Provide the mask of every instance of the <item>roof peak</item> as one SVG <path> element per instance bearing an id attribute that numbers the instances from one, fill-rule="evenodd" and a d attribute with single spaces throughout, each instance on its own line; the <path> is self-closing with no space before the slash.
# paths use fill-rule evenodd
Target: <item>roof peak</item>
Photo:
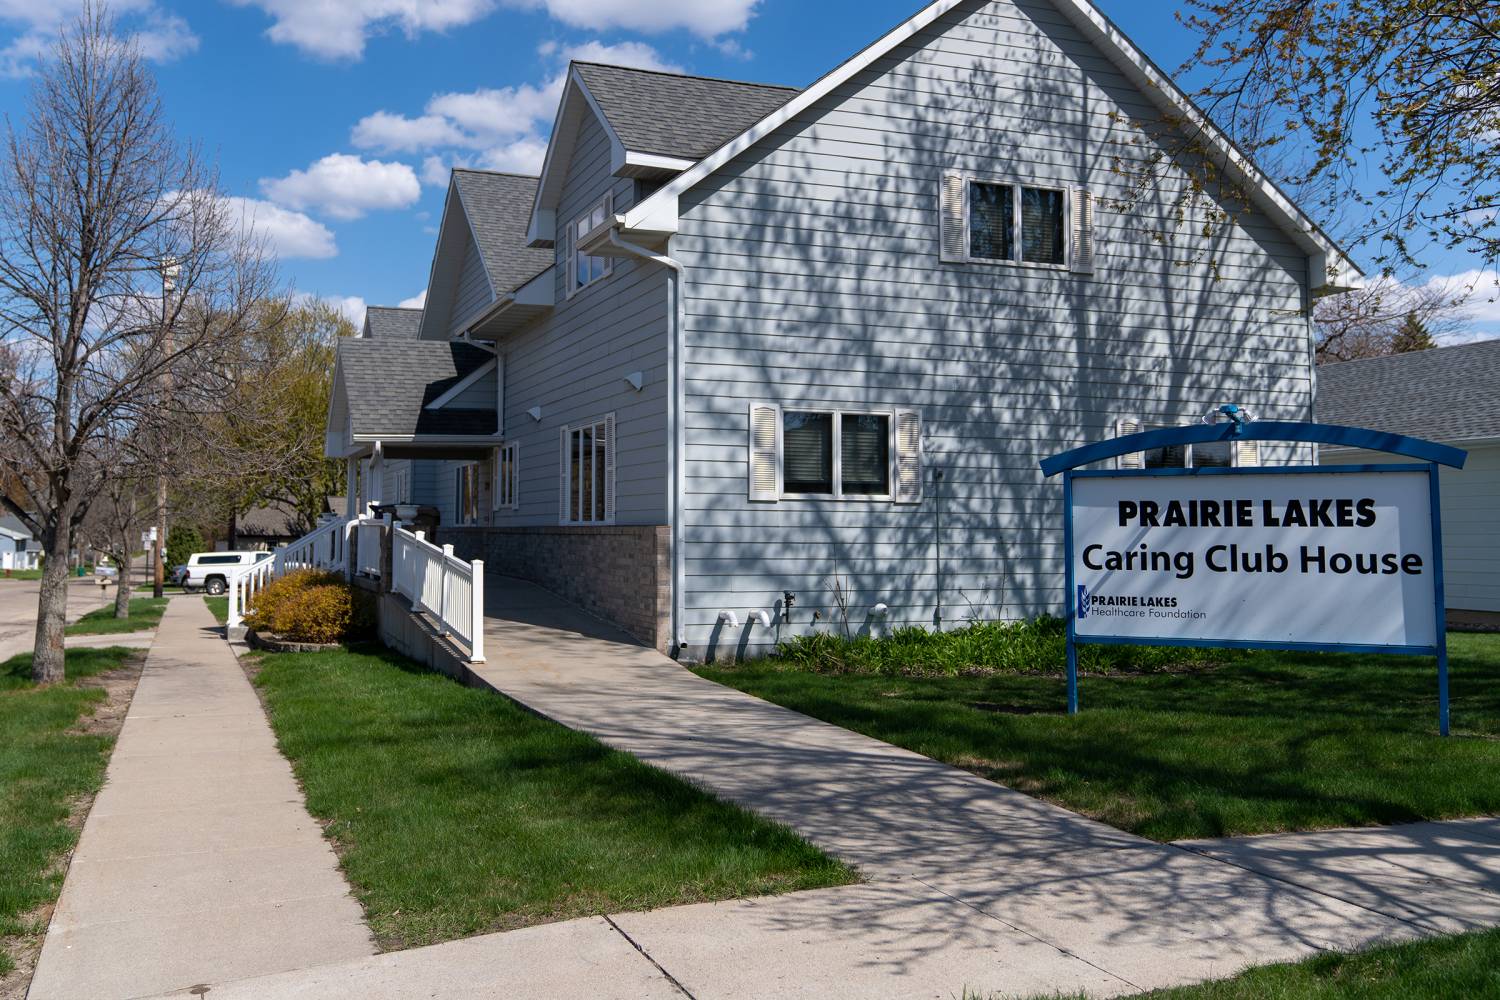
<path id="1" fill-rule="evenodd" d="M 788 85 L 751 81 L 665 70 L 644 68 L 601 62 L 593 60 L 575 60 L 570 61 L 575 65 L 598 67 L 623 71 L 684 79 L 698 80 L 716 83 L 800 92 L 801 88 Z"/>
<path id="2" fill-rule="evenodd" d="M 395 306 L 379 305 L 369 305 L 366 311 L 373 310 L 395 311 L 412 312 L 419 312 L 423 311 L 421 307 Z"/>

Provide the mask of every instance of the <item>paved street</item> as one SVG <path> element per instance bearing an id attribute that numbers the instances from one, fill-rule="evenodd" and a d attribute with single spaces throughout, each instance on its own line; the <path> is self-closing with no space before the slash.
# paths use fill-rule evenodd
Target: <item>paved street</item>
<path id="1" fill-rule="evenodd" d="M 0 663 L 19 653 L 31 651 L 34 644 L 40 581 L 0 579 Z M 70 580 L 67 618 L 70 622 L 90 611 L 110 604 L 114 598 L 113 586 L 102 592 L 92 578 L 80 579 Z"/>

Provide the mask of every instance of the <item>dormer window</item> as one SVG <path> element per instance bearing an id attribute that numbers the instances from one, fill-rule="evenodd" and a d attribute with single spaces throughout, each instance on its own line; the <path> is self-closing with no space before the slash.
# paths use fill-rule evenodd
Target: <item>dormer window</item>
<path id="1" fill-rule="evenodd" d="M 567 284 L 569 297 L 612 273 L 613 262 L 611 258 L 582 253 L 578 248 L 586 237 L 605 223 L 613 215 L 612 194 L 607 194 L 590 209 L 576 217 L 568 226 L 568 271 Z"/>

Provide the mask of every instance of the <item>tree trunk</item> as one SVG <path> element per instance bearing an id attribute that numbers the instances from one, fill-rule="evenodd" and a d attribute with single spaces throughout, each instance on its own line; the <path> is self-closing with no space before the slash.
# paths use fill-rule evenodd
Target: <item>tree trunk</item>
<path id="1" fill-rule="evenodd" d="M 65 521 L 53 531 L 44 535 L 45 563 L 40 587 L 36 633 L 33 653 L 32 680 L 38 684 L 54 684 L 65 678 L 64 655 L 64 633 L 67 612 L 69 559 L 71 544 L 71 533 Z"/>
<path id="2" fill-rule="evenodd" d="M 121 547 L 121 554 L 115 558 L 118 571 L 117 585 L 115 600 L 114 617 L 118 619 L 128 618 L 131 590 L 132 556 L 128 537 Z"/>

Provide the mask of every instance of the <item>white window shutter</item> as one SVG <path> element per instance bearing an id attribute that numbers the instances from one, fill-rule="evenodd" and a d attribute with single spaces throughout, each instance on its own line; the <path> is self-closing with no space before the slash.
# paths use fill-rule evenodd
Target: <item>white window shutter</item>
<path id="1" fill-rule="evenodd" d="M 896 474 L 894 488 L 894 500 L 898 503 L 919 503 L 923 496 L 923 465 L 921 416 L 917 410 L 897 410 L 895 416 L 895 456 Z"/>
<path id="2" fill-rule="evenodd" d="M 1255 440 L 1235 440 L 1234 445 L 1234 465 L 1239 466 L 1260 466 L 1260 442 Z"/>
<path id="3" fill-rule="evenodd" d="M 603 206 L 606 223 L 612 223 L 614 212 L 613 192 L 608 192 L 605 197 Z M 605 258 L 606 274 L 612 274 L 615 268 L 615 259 L 612 255 Z"/>
<path id="4" fill-rule="evenodd" d="M 778 440 L 781 421 L 780 408 L 774 404 L 750 404 L 749 413 L 748 474 L 748 499 L 757 502 L 775 502 L 779 499 Z"/>
<path id="5" fill-rule="evenodd" d="M 940 259 L 944 262 L 964 262 L 967 256 L 967 249 L 965 245 L 965 221 L 966 179 L 961 173 L 949 171 L 942 175 L 940 194 Z"/>
<path id="6" fill-rule="evenodd" d="M 559 514 L 560 523 L 565 524 L 569 523 L 569 493 L 570 435 L 569 430 L 566 426 L 560 429 L 559 476 L 558 480 Z"/>
<path id="7" fill-rule="evenodd" d="M 616 447 L 615 418 L 610 414 L 605 421 L 606 462 L 605 467 L 605 522 L 613 524 L 615 515 L 615 492 Z"/>
<path id="8" fill-rule="evenodd" d="M 1134 452 L 1117 457 L 1117 467 L 1121 469 L 1139 469 L 1144 467 L 1144 455 L 1140 452 Z M 1121 437 L 1141 432 L 1141 424 L 1138 419 L 1130 418 L 1122 418 L 1116 421 L 1116 436 Z"/>
<path id="9" fill-rule="evenodd" d="M 1088 190 L 1074 189 L 1072 193 L 1072 214 L 1073 228 L 1070 261 L 1070 269 L 1077 273 L 1094 273 L 1094 204 L 1092 196 Z"/>

